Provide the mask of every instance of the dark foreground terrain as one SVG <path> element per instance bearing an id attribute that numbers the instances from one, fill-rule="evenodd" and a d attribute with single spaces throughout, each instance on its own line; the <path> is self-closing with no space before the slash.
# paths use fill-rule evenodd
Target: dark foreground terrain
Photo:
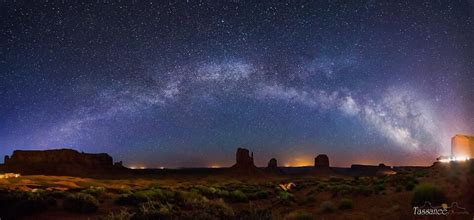
<path id="1" fill-rule="evenodd" d="M 197 169 L 170 171 L 137 170 L 128 174 L 92 178 L 34 175 L 14 177 L 0 179 L 0 216 L 2 220 L 7 219 L 417 219 L 431 219 L 436 217 L 414 215 L 414 206 L 422 207 L 425 201 L 430 201 L 433 207 L 447 207 L 451 213 L 438 219 L 472 219 L 474 215 L 474 193 L 470 184 L 474 179 L 474 165 L 472 161 L 437 164 L 428 168 L 397 168 L 397 174 L 390 175 L 360 176 L 320 173 L 311 173 L 288 174 L 263 172 L 250 174 L 235 174 L 229 169 Z M 458 206 L 451 207 L 453 202 L 457 202 Z"/>

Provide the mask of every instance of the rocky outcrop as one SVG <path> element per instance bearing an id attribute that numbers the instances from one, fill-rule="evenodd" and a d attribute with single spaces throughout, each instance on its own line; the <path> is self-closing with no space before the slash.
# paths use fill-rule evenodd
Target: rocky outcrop
<path id="1" fill-rule="evenodd" d="M 254 162 L 253 153 L 250 154 L 250 152 L 248 149 L 242 148 L 238 148 L 236 154 L 236 164 L 232 166 L 232 168 L 243 169 L 255 168 Z"/>
<path id="2" fill-rule="evenodd" d="M 327 155 L 325 154 L 322 154 L 318 155 L 315 159 L 314 166 L 317 168 L 329 168 L 329 159 Z"/>
<path id="3" fill-rule="evenodd" d="M 265 170 L 269 172 L 276 173 L 280 173 L 282 172 L 280 168 L 278 167 L 277 160 L 275 158 L 271 158 L 269 161 L 267 166 Z"/>
<path id="4" fill-rule="evenodd" d="M 235 173 L 240 174 L 244 174 L 244 175 L 260 173 L 261 171 L 255 166 L 254 162 L 253 153 L 250 153 L 249 149 L 242 148 L 238 148 L 236 154 L 236 164 L 234 164 L 231 168 Z"/>
<path id="5" fill-rule="evenodd" d="M 273 158 L 269 160 L 267 167 L 269 169 L 273 169 L 278 168 L 277 161 L 275 158 Z"/>
<path id="6" fill-rule="evenodd" d="M 113 164 L 113 160 L 112 157 L 105 153 L 95 154 L 83 153 L 70 149 L 55 149 L 42 151 L 36 150 L 18 150 L 14 151 L 11 157 L 5 155 L 4 167 L 7 171 L 25 174 L 35 174 L 58 175 L 87 176 L 85 175 L 104 173 L 110 173 L 122 169 L 126 169 L 119 163 Z"/>

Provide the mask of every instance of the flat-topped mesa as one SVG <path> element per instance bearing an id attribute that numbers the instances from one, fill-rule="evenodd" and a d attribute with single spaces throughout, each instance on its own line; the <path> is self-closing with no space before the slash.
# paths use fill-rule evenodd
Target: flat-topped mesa
<path id="1" fill-rule="evenodd" d="M 53 150 L 15 150 L 11 157 L 5 155 L 4 168 L 7 170 L 24 174 L 37 174 L 60 175 L 87 175 L 92 174 L 105 173 L 123 168 L 118 162 L 114 166 L 112 157 L 105 153 L 94 154 L 86 153 L 80 153 L 77 151 L 70 149 L 55 149 Z"/>
<path id="2" fill-rule="evenodd" d="M 317 168 L 329 168 L 329 159 L 327 155 L 325 154 L 321 154 L 319 155 L 315 158 L 314 167 Z"/>
<path id="3" fill-rule="evenodd" d="M 248 149 L 242 148 L 238 148 L 236 154 L 236 164 L 234 164 L 231 168 L 242 170 L 256 169 L 256 167 L 254 164 L 254 162 L 253 153 L 250 154 L 250 152 Z"/>

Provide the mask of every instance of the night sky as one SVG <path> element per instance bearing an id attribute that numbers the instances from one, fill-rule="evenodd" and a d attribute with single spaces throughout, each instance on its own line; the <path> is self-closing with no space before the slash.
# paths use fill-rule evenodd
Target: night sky
<path id="1" fill-rule="evenodd" d="M 322 153 L 328 154 L 333 165 L 348 166 L 353 163 L 400 165 L 430 165 L 438 156 L 450 153 L 450 138 L 455 134 L 474 134 L 474 1 L 297 1 L 285 2 L 249 1 L 93 1 L 85 4 L 80 1 L 33 1 L 0 1 L 0 155 L 11 154 L 14 149 L 36 149 L 71 148 L 86 152 L 106 152 L 129 166 L 161 167 L 228 166 L 234 164 L 236 147 L 246 147 L 254 152 L 257 165 L 264 166 L 271 157 L 276 157 L 281 165 L 311 165 L 316 155 Z"/>

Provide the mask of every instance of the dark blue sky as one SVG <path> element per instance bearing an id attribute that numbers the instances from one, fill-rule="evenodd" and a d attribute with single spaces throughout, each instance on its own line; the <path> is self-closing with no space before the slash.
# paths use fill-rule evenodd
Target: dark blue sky
<path id="1" fill-rule="evenodd" d="M 317 154 L 327 153 L 334 165 L 348 166 L 352 163 L 429 164 L 438 156 L 450 152 L 450 137 L 457 133 L 474 134 L 474 27 L 473 20 L 474 6 L 467 1 L 302 1 L 257 3 L 238 1 L 189 1 L 167 2 L 133 1 L 129 3 L 114 1 L 83 3 L 77 1 L 49 2 L 3 1 L 0 5 L 0 154 L 10 154 L 15 149 L 72 148 L 87 152 L 106 152 L 132 166 L 164 167 L 232 165 L 236 147 L 243 146 L 255 151 L 257 165 L 264 165 L 272 157 L 276 157 L 281 165 L 310 165 Z"/>

